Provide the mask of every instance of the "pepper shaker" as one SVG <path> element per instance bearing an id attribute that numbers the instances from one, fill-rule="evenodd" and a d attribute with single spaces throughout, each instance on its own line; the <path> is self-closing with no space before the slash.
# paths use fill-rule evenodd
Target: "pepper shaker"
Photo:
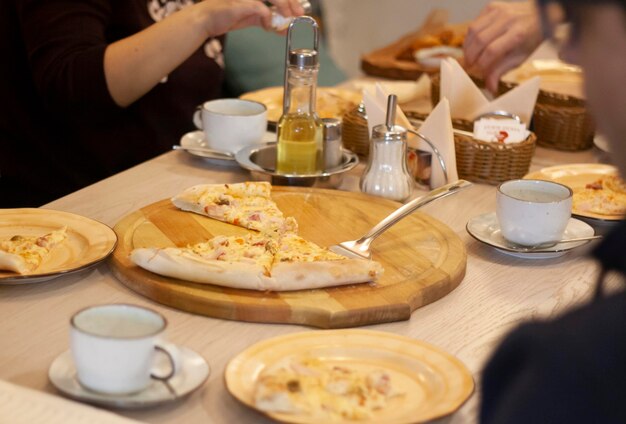
<path id="1" fill-rule="evenodd" d="M 410 197 L 414 183 L 407 167 L 406 155 L 407 149 L 407 130 L 403 127 L 394 124 L 397 99 L 396 95 L 390 95 L 388 99 L 386 123 L 373 127 L 368 164 L 360 180 L 360 187 L 362 192 L 400 201 L 404 201 Z"/>
<path id="2" fill-rule="evenodd" d="M 340 120 L 335 118 L 323 118 L 322 120 L 324 128 L 323 141 L 324 163 L 324 169 L 327 170 L 338 167 L 342 162 L 342 125 Z"/>

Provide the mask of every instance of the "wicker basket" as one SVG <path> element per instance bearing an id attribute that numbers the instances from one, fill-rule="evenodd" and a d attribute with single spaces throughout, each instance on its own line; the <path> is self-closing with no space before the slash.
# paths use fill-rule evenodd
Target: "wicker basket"
<path id="1" fill-rule="evenodd" d="M 537 145 L 560 150 L 573 151 L 585 150 L 592 146 L 595 128 L 593 121 L 587 110 L 584 100 L 540 90 L 535 107 L 530 128 L 536 135 Z M 440 78 L 438 74 L 431 76 L 431 97 L 433 106 L 439 102 L 440 92 Z M 502 82 L 499 85 L 499 95 L 504 93 L 515 87 L 515 84 Z M 482 80 L 473 79 L 480 88 Z"/>
<path id="2" fill-rule="evenodd" d="M 367 118 L 364 107 L 362 104 L 357 107 L 345 113 L 342 119 L 342 138 L 343 146 L 360 156 L 365 157 L 369 156 L 370 141 Z"/>
<path id="3" fill-rule="evenodd" d="M 454 134 L 456 164 L 459 178 L 465 179 L 477 183 L 498 184 L 504 181 L 521 178 L 528 173 L 535 148 L 537 136 L 531 132 L 528 138 L 524 141 L 519 143 L 503 144 L 478 140 L 471 136 L 457 133 Z M 469 132 L 473 131 L 473 123 L 465 120 L 452 120 L 453 128 Z M 422 114 L 409 113 L 410 117 L 422 120 L 426 117 Z"/>
<path id="4" fill-rule="evenodd" d="M 538 137 L 537 144 L 541 146 L 560 150 L 573 151 L 585 150 L 592 147 L 595 128 L 593 121 L 588 111 L 584 100 L 573 97 L 540 90 L 533 115 L 532 128 Z M 515 87 L 513 83 L 500 82 L 499 91 L 505 92 Z"/>

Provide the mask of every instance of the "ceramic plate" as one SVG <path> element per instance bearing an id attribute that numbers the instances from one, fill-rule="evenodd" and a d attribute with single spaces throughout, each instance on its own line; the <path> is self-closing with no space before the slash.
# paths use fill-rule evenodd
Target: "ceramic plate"
<path id="1" fill-rule="evenodd" d="M 313 357 L 330 364 L 342 364 L 361 369 L 383 369 L 389 373 L 395 388 L 406 394 L 391 398 L 387 406 L 375 412 L 371 420 L 358 422 L 395 424 L 427 421 L 450 414 L 459 408 L 474 391 L 474 382 L 467 368 L 455 357 L 435 347 L 420 341 L 389 333 L 365 330 L 326 330 L 297 333 L 278 337 L 257 343 L 233 358 L 227 366 L 225 376 L 227 388 L 232 395 L 248 406 L 255 408 L 253 399 L 255 382 L 263 370 L 288 357 Z M 318 417 L 297 414 L 267 413 L 270 417 L 279 421 L 295 423 L 312 423 L 321 422 Z"/>
<path id="2" fill-rule="evenodd" d="M 208 365 L 202 356 L 187 348 L 179 347 L 180 353 L 181 369 L 169 381 L 170 388 L 163 382 L 156 380 L 152 380 L 149 386 L 141 392 L 124 395 L 113 395 L 100 393 L 89 390 L 80 385 L 77 379 L 76 372 L 70 350 L 66 351 L 57 357 L 50 366 L 48 374 L 49 379 L 54 386 L 65 395 L 71 398 L 93 404 L 125 409 L 141 408 L 158 405 L 179 399 L 189 394 L 201 386 L 209 376 L 210 370 Z M 170 363 L 164 359 L 162 363 L 157 362 L 156 368 L 163 367 L 165 375 Z"/>
<path id="3" fill-rule="evenodd" d="M 73 272 L 80 271 L 105 259 L 113 250 L 117 242 L 117 238 L 113 230 L 100 222 L 78 215 L 62 211 L 34 208 L 24 208 L 20 209 L 0 209 L 0 240 L 10 239 L 13 235 L 40 236 L 67 225 L 67 239 L 55 247 L 37 270 L 27 275 L 21 275 L 6 271 L 0 271 L 0 284 L 18 284 L 39 282 L 49 280 Z"/>
<path id="4" fill-rule="evenodd" d="M 357 107 L 362 99 L 361 93 L 357 91 L 344 88 L 326 87 L 317 87 L 316 112 L 320 118 L 336 118 L 341 119 L 345 113 Z M 263 103 L 268 108 L 267 115 L 268 121 L 273 122 L 278 122 L 283 112 L 283 87 L 271 87 L 243 94 L 239 98 L 257 101 Z"/>
<path id="5" fill-rule="evenodd" d="M 575 191 L 579 189 L 584 189 L 586 185 L 592 183 L 603 176 L 619 174 L 617 168 L 613 166 L 604 164 L 570 164 L 545 168 L 539 171 L 527 174 L 524 179 L 539 179 L 553 181 L 563 184 L 571 188 Z M 621 215 L 604 215 L 583 211 L 577 211 L 574 204 L 572 211 L 572 215 L 579 217 L 589 218 L 600 221 L 619 221 L 625 218 Z"/>
<path id="6" fill-rule="evenodd" d="M 561 243 L 551 247 L 541 249 L 531 252 L 522 252 L 516 251 L 510 248 L 501 233 L 496 214 L 497 213 L 493 212 L 480 215 L 469 220 L 466 226 L 467 232 L 477 240 L 491 246 L 504 253 L 513 256 L 526 259 L 545 259 L 558 257 L 577 247 L 587 244 L 590 241 L 585 241 L 566 243 Z M 564 239 L 582 237 L 593 236 L 595 232 L 591 226 L 578 219 L 570 218 L 566 229 L 563 236 Z"/>

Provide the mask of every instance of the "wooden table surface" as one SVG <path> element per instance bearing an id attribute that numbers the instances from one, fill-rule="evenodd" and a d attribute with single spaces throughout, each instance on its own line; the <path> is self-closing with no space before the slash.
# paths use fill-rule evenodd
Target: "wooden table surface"
<path id="1" fill-rule="evenodd" d="M 189 347 L 204 356 L 213 370 L 203 387 L 184 400 L 168 405 L 140 411 L 118 411 L 121 415 L 151 423 L 261 423 L 270 421 L 240 404 L 226 392 L 223 375 L 225 366 L 232 357 L 256 342 L 278 335 L 315 329 L 293 325 L 261 324 L 215 319 L 183 312 L 156 304 L 136 294 L 117 281 L 105 263 L 93 269 L 40 284 L 0 287 L 0 378 L 19 385 L 59 395 L 47 379 L 48 368 L 55 357 L 69 348 L 69 318 L 76 311 L 89 305 L 118 302 L 146 305 L 163 313 L 169 321 L 167 335 L 172 342 Z M 595 263 L 582 257 L 581 248 L 557 259 L 541 260 L 523 260 L 504 255 L 476 241 L 466 233 L 465 226 L 470 217 L 495 210 L 495 187 L 486 185 L 475 185 L 460 193 L 427 206 L 422 210 L 450 226 L 467 246 L 468 259 L 466 276 L 459 287 L 443 298 L 414 312 L 409 320 L 365 327 L 420 339 L 444 349 L 465 363 L 479 385 L 481 369 L 494 348 L 505 333 L 524 320 L 555 316 L 573 305 L 586 300 L 592 290 L 597 271 Z M 49 204 L 44 207 L 77 213 L 113 226 L 121 218 L 143 206 L 171 196 L 193 184 L 246 181 L 248 174 L 237 167 L 211 165 L 184 152 L 170 152 Z M 532 170 L 556 164 L 594 162 L 606 159 L 597 148 L 579 153 L 565 153 L 538 148 Z M 441 421 L 459 423 L 475 422 L 479 397 L 476 392 L 459 412 Z M 361 164 L 345 179 L 341 188 L 356 190 L 362 168 Z"/>

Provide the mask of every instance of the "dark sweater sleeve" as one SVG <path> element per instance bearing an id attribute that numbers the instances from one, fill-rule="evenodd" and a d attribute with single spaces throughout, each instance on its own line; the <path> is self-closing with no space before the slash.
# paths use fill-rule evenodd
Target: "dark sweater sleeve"
<path id="1" fill-rule="evenodd" d="M 97 111 L 118 109 L 107 88 L 104 71 L 104 52 L 107 46 L 106 30 L 111 18 L 111 6 L 109 0 L 22 0 L 17 2 L 22 36 L 26 48 L 34 82 L 46 106 L 72 113 Z"/>
<path id="2" fill-rule="evenodd" d="M 626 295 L 621 294 L 578 309 L 553 322 L 526 324 L 509 335 L 495 353 L 484 370 L 482 383 L 481 424 L 508 423 L 626 423 L 626 316 Z"/>

